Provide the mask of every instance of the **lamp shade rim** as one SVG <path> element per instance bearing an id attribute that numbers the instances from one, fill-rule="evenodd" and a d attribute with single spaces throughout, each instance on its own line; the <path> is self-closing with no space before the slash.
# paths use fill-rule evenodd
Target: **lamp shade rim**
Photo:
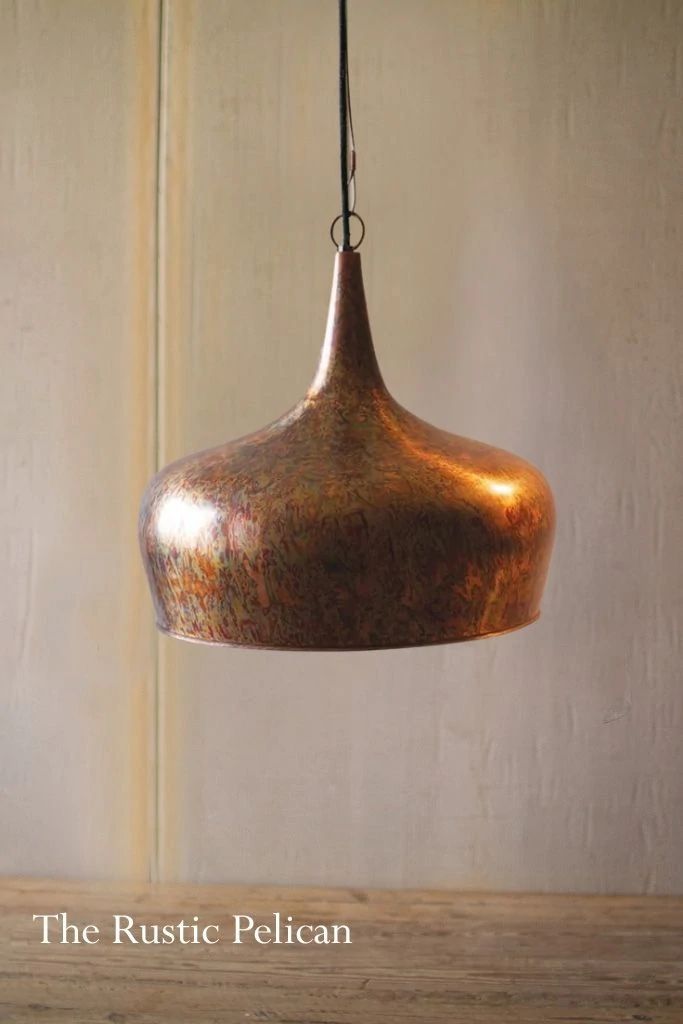
<path id="1" fill-rule="evenodd" d="M 433 647 L 493 638 L 518 631 L 537 622 L 541 614 L 540 610 L 533 615 L 519 622 L 500 629 L 478 632 L 467 635 L 446 636 L 437 640 L 394 642 L 379 645 L 337 646 L 303 646 L 233 642 L 200 637 L 201 636 L 185 634 L 168 628 L 157 622 L 157 629 L 166 636 L 190 643 L 213 647 L 224 647 L 238 649 L 301 653 L 335 653 L 384 651 L 422 647 Z"/>

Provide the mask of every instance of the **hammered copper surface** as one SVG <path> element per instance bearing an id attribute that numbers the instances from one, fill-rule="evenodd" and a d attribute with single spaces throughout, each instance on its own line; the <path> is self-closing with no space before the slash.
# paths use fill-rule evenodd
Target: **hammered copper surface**
<path id="1" fill-rule="evenodd" d="M 308 394 L 292 411 L 261 431 L 213 449 L 181 459 L 161 471 L 149 485 L 141 510 L 140 537 L 160 629 L 179 637 L 208 642 L 288 649 L 370 649 L 459 641 L 514 629 L 537 618 L 552 545 L 554 522 L 552 494 L 542 475 L 524 460 L 498 449 L 447 433 L 410 414 L 390 396 L 382 380 L 371 340 L 358 253 L 337 253 L 327 331 L 318 372 Z"/>

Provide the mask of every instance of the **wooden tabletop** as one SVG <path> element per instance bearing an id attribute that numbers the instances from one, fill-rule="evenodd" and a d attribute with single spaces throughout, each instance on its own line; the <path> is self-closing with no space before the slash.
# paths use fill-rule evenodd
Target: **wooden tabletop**
<path id="1" fill-rule="evenodd" d="M 159 886 L 117 887 L 32 880 L 7 880 L 0 884 L 0 1022 L 91 1024 L 229 1024 L 239 1021 L 291 1024 L 392 1024 L 409 1020 L 455 1024 L 641 1022 L 683 1024 L 683 899 L 656 898 L 462 894 L 443 892 L 376 892 L 290 888 Z M 64 913 L 80 931 L 89 924 L 91 944 L 61 944 L 61 922 L 32 916 Z M 205 937 L 218 943 L 180 944 L 179 921 L 189 926 L 219 925 Z M 132 944 L 142 924 L 168 925 L 166 944 Z M 300 933 L 303 943 L 273 943 L 275 913 L 280 915 L 282 941 L 288 916 L 293 926 L 312 925 Z M 352 943 L 308 942 L 312 936 L 332 938 L 332 924 L 349 926 Z M 116 945 L 114 915 L 120 915 L 119 928 L 135 922 Z M 241 931 L 236 945 L 234 914 L 245 930 L 253 919 L 253 930 Z M 253 932 L 261 923 L 263 943 L 255 942 Z M 41 943 L 46 920 L 50 943 Z"/>

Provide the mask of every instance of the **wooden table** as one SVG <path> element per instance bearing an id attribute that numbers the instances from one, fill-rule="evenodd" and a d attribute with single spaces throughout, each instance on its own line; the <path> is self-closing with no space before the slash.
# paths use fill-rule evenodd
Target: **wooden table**
<path id="1" fill-rule="evenodd" d="M 442 892 L 372 892 L 291 888 L 211 887 L 118 887 L 10 879 L 0 885 L 0 1022 L 119 1024 L 275 1022 L 282 1024 L 392 1024 L 406 1020 L 474 1024 L 572 1022 L 652 1022 L 683 1024 L 683 899 L 461 894 Z M 275 911 L 300 923 L 346 923 L 351 929 L 352 944 L 324 945 L 233 943 L 233 914 L 251 915 L 255 923 L 272 924 Z M 113 914 L 129 915 L 139 922 L 175 925 L 181 919 L 221 925 L 221 941 L 214 945 L 133 945 L 124 934 L 122 944 L 113 945 Z M 62 912 L 75 924 L 100 926 L 98 945 L 57 943 L 41 944 L 42 923 L 31 916 Z"/>

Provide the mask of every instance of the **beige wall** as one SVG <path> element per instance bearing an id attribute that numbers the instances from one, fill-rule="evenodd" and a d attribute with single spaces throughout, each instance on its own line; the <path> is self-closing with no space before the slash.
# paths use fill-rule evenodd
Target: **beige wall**
<path id="1" fill-rule="evenodd" d="M 0 0 L 0 627 L 0 873 L 49 873 L 75 875 L 143 875 L 149 870 L 152 848 L 149 763 L 155 652 L 134 542 L 135 504 L 153 463 L 154 217 L 158 40 L 158 9 L 152 1 Z"/>
<path id="2" fill-rule="evenodd" d="M 352 84 L 359 156 L 359 208 L 369 227 L 362 254 L 376 344 L 387 381 L 401 402 L 443 427 L 515 450 L 540 465 L 554 486 L 559 512 L 558 542 L 542 621 L 531 629 L 482 644 L 360 655 L 288 655 L 208 649 L 153 637 L 135 544 L 136 505 L 156 448 L 161 461 L 256 428 L 291 405 L 310 381 L 323 329 L 333 252 L 326 230 L 338 207 L 335 107 L 336 14 L 334 0 L 97 0 L 1 3 L 4 130 L 0 142 L 3 359 L 2 546 L 7 584 L 0 595 L 2 695 L 8 706 L 0 724 L 0 870 L 132 877 L 153 870 L 163 878 L 572 890 L 683 892 L 683 690 L 681 686 L 683 389 L 682 297 L 683 3 L 638 0 L 351 0 Z"/>

